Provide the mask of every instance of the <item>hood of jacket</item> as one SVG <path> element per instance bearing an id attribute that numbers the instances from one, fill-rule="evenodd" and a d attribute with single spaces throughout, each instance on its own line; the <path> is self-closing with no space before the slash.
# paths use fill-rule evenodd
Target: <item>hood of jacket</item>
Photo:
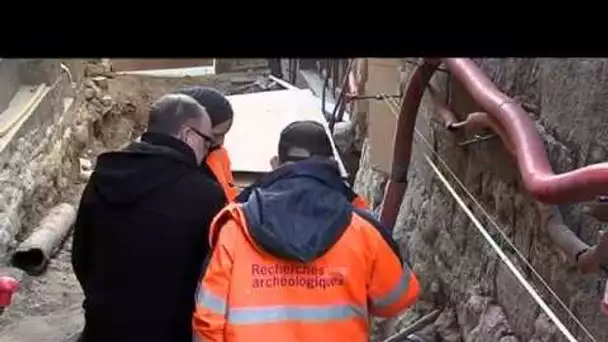
<path id="1" fill-rule="evenodd" d="M 310 262 L 322 256 L 337 242 L 350 223 L 352 214 L 352 206 L 350 202 L 355 194 L 341 178 L 337 164 L 323 161 L 304 161 L 284 166 L 272 172 L 250 187 L 244 190 L 235 201 L 243 203 L 243 208 L 250 235 L 256 244 L 270 254 L 281 259 L 302 262 Z"/>
<path id="2" fill-rule="evenodd" d="M 156 133 L 145 133 L 139 142 L 134 142 L 122 151 L 109 152 L 100 155 L 90 181 L 98 194 L 104 201 L 115 204 L 128 204 L 133 203 L 144 197 L 149 195 L 160 188 L 177 181 L 191 172 L 199 172 L 194 153 L 189 146 L 177 139 L 170 136 Z"/>

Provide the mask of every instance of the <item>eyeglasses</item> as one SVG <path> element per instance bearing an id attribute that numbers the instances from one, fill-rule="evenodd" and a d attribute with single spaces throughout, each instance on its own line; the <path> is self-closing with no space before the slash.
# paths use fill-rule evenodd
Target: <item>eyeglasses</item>
<path id="1" fill-rule="evenodd" d="M 210 137 L 204 134 L 198 130 L 190 126 L 186 126 L 189 128 L 194 132 L 201 138 L 202 138 L 205 143 L 205 147 L 209 150 L 212 146 L 214 142 L 213 138 Z"/>

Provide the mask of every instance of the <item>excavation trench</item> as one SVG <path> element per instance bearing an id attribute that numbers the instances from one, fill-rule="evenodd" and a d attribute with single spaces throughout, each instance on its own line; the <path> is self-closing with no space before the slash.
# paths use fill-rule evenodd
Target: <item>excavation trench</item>
<path id="1" fill-rule="evenodd" d="M 37 185 L 31 200 L 25 203 L 27 225 L 17 238 L 20 245 L 12 254 L 12 268 L 9 272 L 21 280 L 21 289 L 13 298 L 13 303 L 0 317 L 0 341 L 67 341 L 74 337 L 81 328 L 83 321 L 81 309 L 82 294 L 70 265 L 70 230 L 53 228 L 44 230 L 50 222 L 46 215 L 60 203 L 77 208 L 80 195 L 86 183 L 87 173 L 94 167 L 97 156 L 105 151 L 119 149 L 140 136 L 144 129 L 150 104 L 160 96 L 188 85 L 202 85 L 214 87 L 229 95 L 283 89 L 263 74 L 247 73 L 212 75 L 201 77 L 172 78 L 125 75 L 110 77 L 97 77 L 84 80 L 71 110 L 71 119 L 65 123 L 64 132 L 57 141 L 53 141 L 54 161 L 52 170 L 46 169 L 38 172 Z M 69 213 L 64 217 L 56 220 L 61 225 L 71 227 L 73 220 Z M 63 317 L 62 324 L 52 324 L 58 316 Z M 17 267 L 25 272 L 18 272 Z"/>

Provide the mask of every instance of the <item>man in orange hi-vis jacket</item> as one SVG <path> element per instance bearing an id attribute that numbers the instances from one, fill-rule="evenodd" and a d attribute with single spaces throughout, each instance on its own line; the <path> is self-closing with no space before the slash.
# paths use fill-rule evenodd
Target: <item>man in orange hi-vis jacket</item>
<path id="1" fill-rule="evenodd" d="M 232 126 L 233 120 L 233 109 L 228 99 L 221 93 L 215 89 L 207 87 L 197 86 L 193 86 L 179 90 L 179 93 L 185 94 L 193 98 L 206 109 L 212 124 L 212 131 L 213 145 L 202 166 L 204 172 L 215 178 L 222 188 L 229 202 L 233 201 L 238 192 L 234 185 L 234 180 L 231 168 L 230 158 L 227 151 L 223 146 L 224 138 Z"/>
<path id="2" fill-rule="evenodd" d="M 241 203 L 246 202 L 253 190 L 257 188 L 264 188 L 269 185 L 274 183 L 276 177 L 282 175 L 283 171 L 272 173 L 244 189 L 234 198 L 234 202 Z M 339 186 L 340 190 L 346 197 L 351 204 L 356 208 L 366 210 L 370 209 L 367 200 L 362 196 L 355 192 L 343 182 L 337 186 Z M 298 141 L 292 142 L 293 139 L 300 139 L 305 141 L 309 133 L 300 128 L 296 128 L 295 130 L 285 130 L 292 133 L 282 135 L 282 138 L 279 144 L 279 149 L 285 149 L 285 146 L 291 146 L 298 145 Z M 303 124 L 302 122 L 295 124 L 305 128 L 308 127 L 312 127 L 312 132 L 320 135 L 321 134 L 325 134 L 325 130 L 323 126 L 313 121 Z M 279 168 L 281 163 L 278 156 L 272 158 L 271 162 L 273 169 Z M 291 161 L 285 162 L 285 165 L 294 161 Z M 329 150 L 322 153 L 330 153 Z M 331 144 L 328 139 L 326 143 Z M 333 158 L 333 154 L 329 156 Z M 331 145 L 328 146 L 331 150 Z"/>
<path id="3" fill-rule="evenodd" d="M 309 120 L 290 124 L 281 134 L 278 157 L 279 167 L 266 176 L 262 186 L 254 188 L 243 202 L 230 204 L 217 215 L 210 229 L 210 240 L 213 250 L 205 265 L 197 292 L 193 326 L 193 341 L 230 342 L 249 341 L 260 338 L 267 342 L 369 341 L 368 315 L 389 317 L 398 315 L 416 302 L 421 290 L 416 276 L 402 259 L 395 243 L 386 229 L 366 211 L 355 207 L 348 197 L 348 188 L 341 178 L 337 164 L 333 161 L 331 144 L 322 126 Z"/>

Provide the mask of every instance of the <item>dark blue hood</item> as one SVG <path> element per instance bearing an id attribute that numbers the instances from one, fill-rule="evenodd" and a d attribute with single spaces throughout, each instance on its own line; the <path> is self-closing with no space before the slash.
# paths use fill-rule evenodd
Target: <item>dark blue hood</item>
<path id="1" fill-rule="evenodd" d="M 242 203 L 250 234 L 256 244 L 269 253 L 279 258 L 302 262 L 310 262 L 320 257 L 336 243 L 350 223 L 353 208 L 351 202 L 355 194 L 342 179 L 336 164 L 322 161 L 302 161 L 282 167 L 267 175 L 255 184 L 241 192 L 236 201 Z"/>

